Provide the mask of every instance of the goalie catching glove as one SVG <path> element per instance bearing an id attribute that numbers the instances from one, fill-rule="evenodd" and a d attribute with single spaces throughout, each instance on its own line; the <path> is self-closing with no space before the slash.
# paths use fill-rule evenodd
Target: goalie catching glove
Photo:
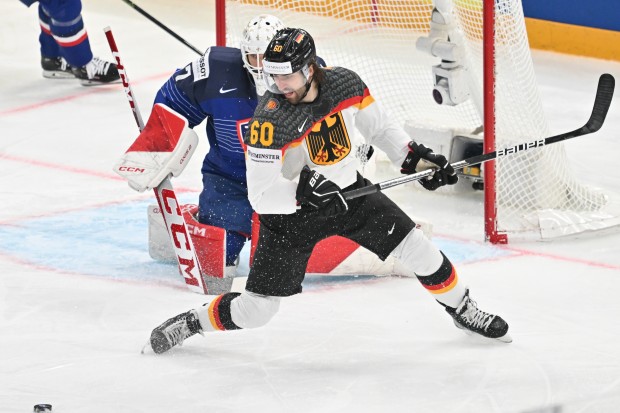
<path id="1" fill-rule="evenodd" d="M 167 106 L 157 103 L 153 108 L 147 124 L 135 141 L 115 166 L 114 171 L 127 180 L 130 187 L 140 192 L 157 187 L 168 175 L 179 176 L 189 161 L 198 144 L 198 137 L 194 131 L 188 127 L 187 120 Z"/>
<path id="2" fill-rule="evenodd" d="M 455 185 L 458 181 L 458 177 L 453 168 L 448 161 L 443 155 L 434 153 L 431 149 L 412 141 L 408 143 L 409 151 L 401 167 L 401 173 L 406 174 L 413 174 L 428 169 L 435 169 L 434 174 L 419 181 L 422 186 L 428 190 L 433 191 L 442 186 L 447 185 Z"/>
<path id="3" fill-rule="evenodd" d="M 346 213 L 348 206 L 346 201 L 342 195 L 341 190 L 338 185 L 326 178 L 321 174 L 309 168 L 305 165 L 300 174 L 299 181 L 296 192 L 296 199 L 301 204 L 306 204 L 318 209 L 323 216 L 333 216 Z"/>

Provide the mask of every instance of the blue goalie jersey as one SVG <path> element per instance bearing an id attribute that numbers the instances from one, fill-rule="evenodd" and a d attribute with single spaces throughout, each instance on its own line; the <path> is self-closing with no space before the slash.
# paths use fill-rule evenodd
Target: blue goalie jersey
<path id="1" fill-rule="evenodd" d="M 206 132 L 209 142 L 210 148 L 203 162 L 202 173 L 215 174 L 245 184 L 246 179 L 244 154 L 241 144 L 248 123 L 257 105 L 258 100 L 253 80 L 242 64 L 241 49 L 225 47 L 210 47 L 201 58 L 174 73 L 158 92 L 154 103 L 162 103 L 170 107 L 187 118 L 190 127 L 194 127 L 206 119 Z"/>

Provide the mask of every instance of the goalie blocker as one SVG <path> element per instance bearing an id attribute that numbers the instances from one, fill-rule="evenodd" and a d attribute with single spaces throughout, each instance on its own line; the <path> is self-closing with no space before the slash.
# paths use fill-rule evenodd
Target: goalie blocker
<path id="1" fill-rule="evenodd" d="M 138 137 L 115 166 L 114 171 L 127 180 L 130 187 L 136 191 L 143 192 L 148 189 L 154 189 L 169 176 L 179 176 L 187 165 L 198 144 L 198 136 L 188 125 L 187 120 L 168 107 L 162 104 L 156 104 L 153 109 L 146 125 Z"/>

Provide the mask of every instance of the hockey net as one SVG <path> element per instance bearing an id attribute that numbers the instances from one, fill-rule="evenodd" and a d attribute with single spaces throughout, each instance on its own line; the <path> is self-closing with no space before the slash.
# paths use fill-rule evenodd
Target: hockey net
<path id="1" fill-rule="evenodd" d="M 391 115 L 401 122 L 415 139 L 449 156 L 452 136 L 461 135 L 483 139 L 483 0 L 349 0 L 219 0 L 219 20 L 225 7 L 225 27 L 217 30 L 221 40 L 225 29 L 226 45 L 237 47 L 243 28 L 251 18 L 260 13 L 268 13 L 279 17 L 286 26 L 306 28 L 315 38 L 318 54 L 331 66 L 343 66 L 355 70 L 366 81 L 375 97 Z M 539 150 L 525 152 L 498 159 L 495 168 L 495 185 L 484 189 L 495 192 L 493 210 L 496 215 L 484 218 L 495 221 L 497 231 L 511 236 L 543 238 L 565 235 L 619 224 L 618 213 L 606 211 L 610 208 L 610 198 L 597 189 L 586 187 L 578 182 L 570 169 L 563 144 L 555 144 Z M 522 6 L 520 0 L 495 0 L 495 97 L 496 103 L 495 146 L 497 149 L 550 136 L 538 91 L 527 36 Z M 442 9 L 448 9 L 451 21 L 450 40 L 460 46 L 464 52 L 462 60 L 470 98 L 455 106 L 438 105 L 433 98 L 434 76 L 430 67 L 439 64 L 440 59 L 416 49 L 416 40 L 429 34 L 431 14 L 439 2 Z"/>

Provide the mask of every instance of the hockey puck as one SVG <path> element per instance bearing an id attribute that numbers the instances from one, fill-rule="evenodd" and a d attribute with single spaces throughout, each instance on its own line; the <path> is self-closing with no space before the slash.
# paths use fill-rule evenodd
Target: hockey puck
<path id="1" fill-rule="evenodd" d="M 52 405 L 50 404 L 38 404 L 34 406 L 34 413 L 43 412 L 51 412 L 52 410 Z"/>

